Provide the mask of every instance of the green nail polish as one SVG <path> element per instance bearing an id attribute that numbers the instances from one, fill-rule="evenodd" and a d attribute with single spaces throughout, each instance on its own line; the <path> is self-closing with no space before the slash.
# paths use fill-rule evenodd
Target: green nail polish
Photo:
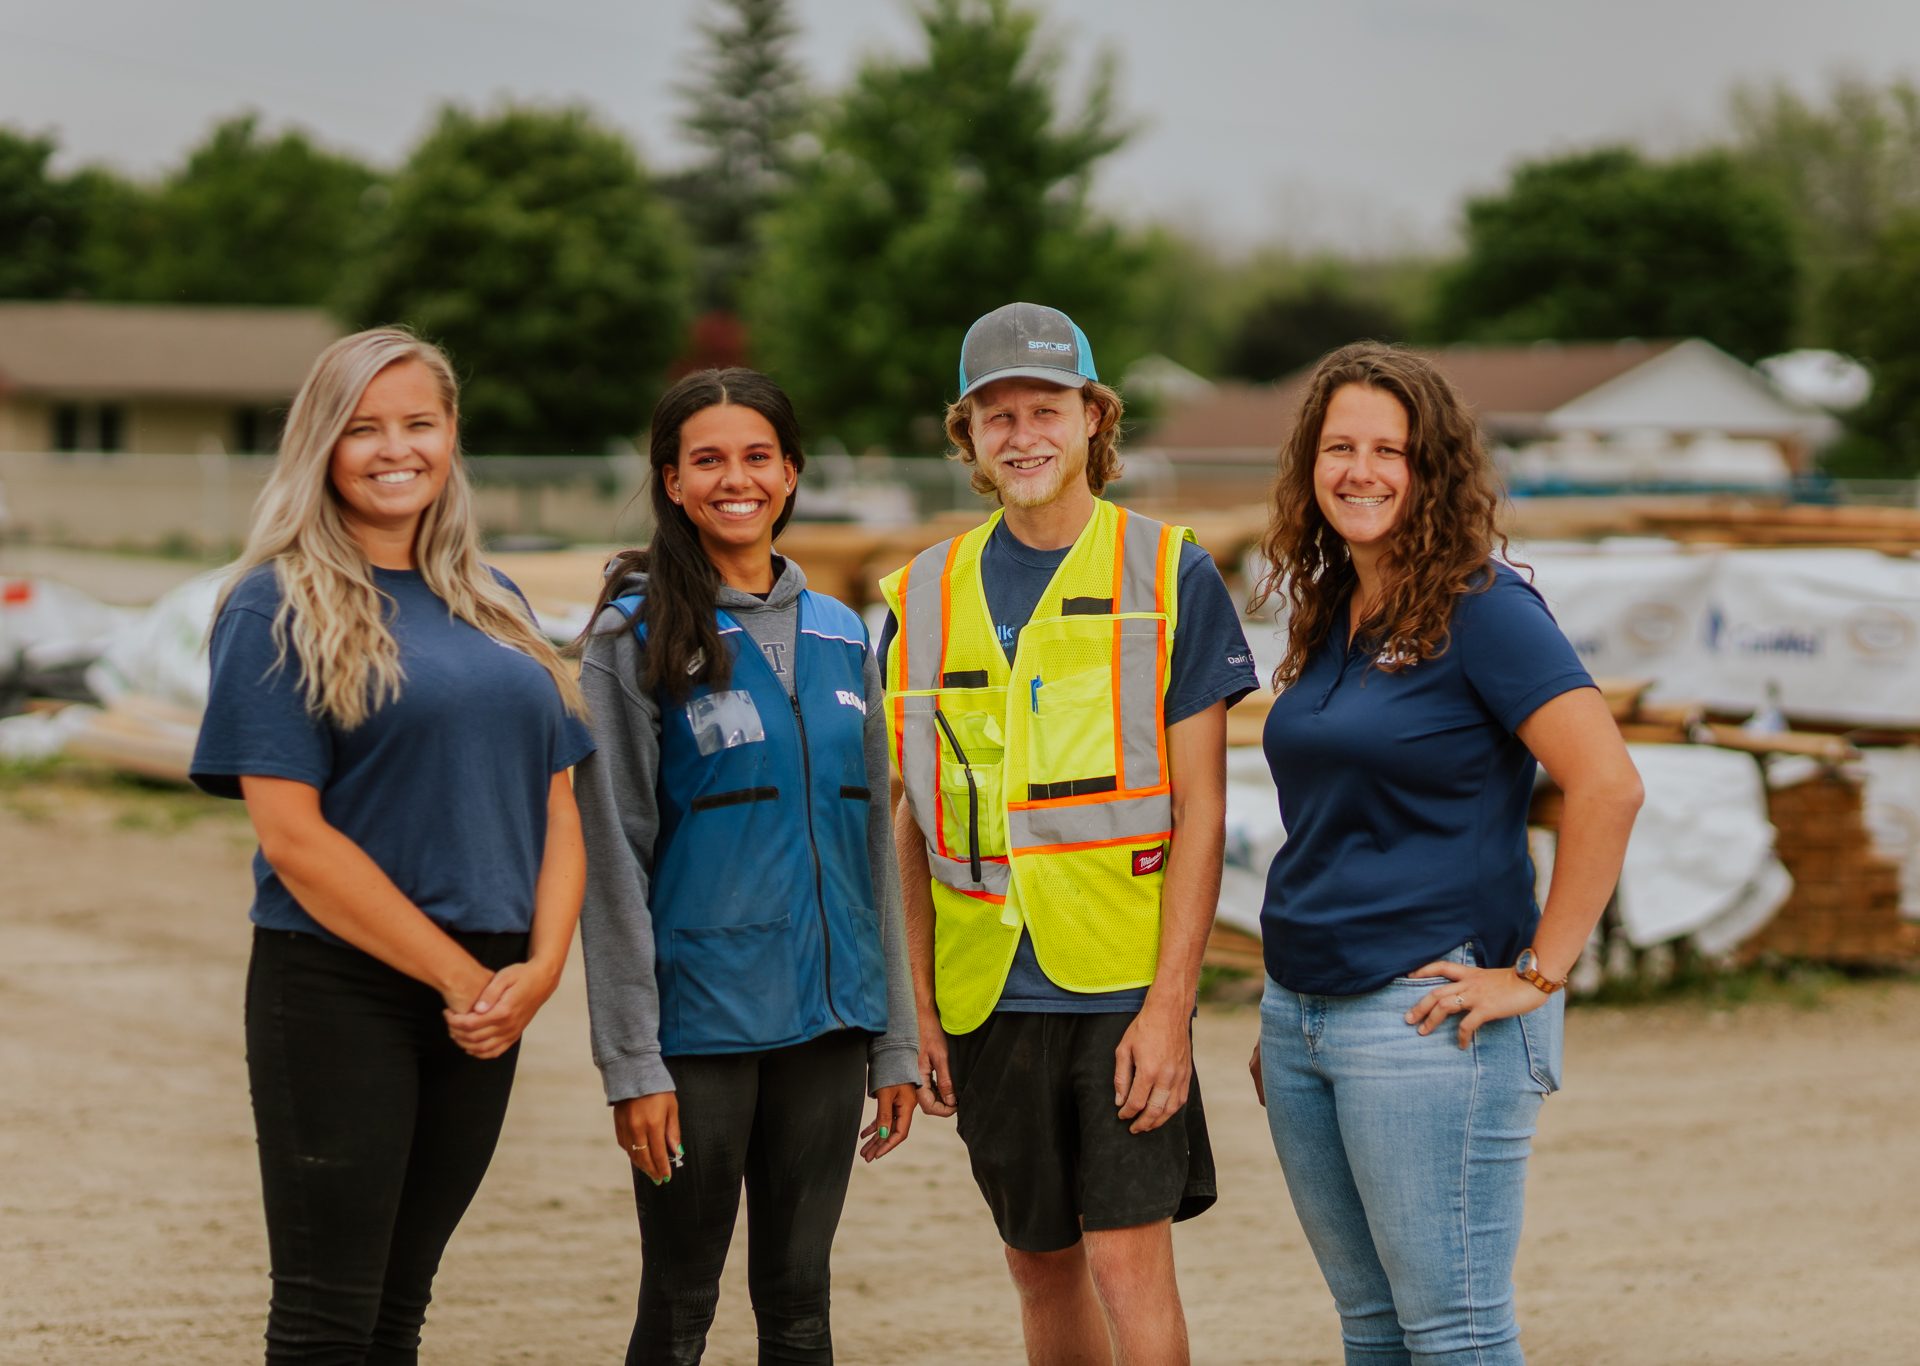
<path id="1" fill-rule="evenodd" d="M 879 1138 L 883 1140 L 887 1139 L 890 1135 L 890 1131 L 889 1126 L 879 1126 L 878 1133 Z"/>
<path id="2" fill-rule="evenodd" d="M 677 1155 L 684 1155 L 684 1146 L 680 1144 L 675 1144 L 675 1151 Z"/>
<path id="3" fill-rule="evenodd" d="M 660 1179 L 648 1177 L 656 1187 L 660 1186 L 662 1183 Z"/>

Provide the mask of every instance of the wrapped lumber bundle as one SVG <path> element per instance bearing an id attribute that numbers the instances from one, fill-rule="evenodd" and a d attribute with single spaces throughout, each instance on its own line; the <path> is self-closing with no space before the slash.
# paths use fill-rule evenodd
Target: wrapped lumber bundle
<path id="1" fill-rule="evenodd" d="M 1844 770 L 1822 765 L 1801 780 L 1773 788 L 1769 797 L 1770 817 L 1776 829 L 1776 852 L 1794 878 L 1794 892 L 1773 919 L 1740 948 L 1744 960 L 1770 954 L 1858 967 L 1911 966 L 1920 956 L 1920 927 L 1901 919 L 1900 869 L 1896 863 L 1875 850 L 1864 816 L 1863 787 L 1858 778 Z"/>

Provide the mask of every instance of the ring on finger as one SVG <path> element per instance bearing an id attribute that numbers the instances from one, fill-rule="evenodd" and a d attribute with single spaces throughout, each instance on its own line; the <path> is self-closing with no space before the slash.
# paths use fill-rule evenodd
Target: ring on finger
<path id="1" fill-rule="evenodd" d="M 1454 1006 L 1459 1009 L 1466 1009 L 1466 1004 L 1462 995 L 1456 995 L 1453 999 Z"/>

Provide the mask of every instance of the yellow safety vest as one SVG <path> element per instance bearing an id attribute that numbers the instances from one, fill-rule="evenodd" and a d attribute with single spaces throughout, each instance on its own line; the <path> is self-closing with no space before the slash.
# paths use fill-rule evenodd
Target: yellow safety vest
<path id="1" fill-rule="evenodd" d="M 1193 532 L 1157 523 L 1097 499 L 1095 510 L 1043 593 L 1009 663 L 996 635 L 981 580 L 979 560 L 1001 513 L 964 535 L 931 547 L 880 584 L 899 627 L 889 653 L 886 701 L 894 765 L 926 842 L 935 912 L 935 987 L 943 1027 L 952 1034 L 970 1032 L 986 1019 L 1000 995 L 1024 925 L 1047 977 L 1072 992 L 1102 992 L 1150 985 L 1157 965 L 1162 884 L 1172 823 L 1163 706 L 1176 622 L 1180 546 Z"/>

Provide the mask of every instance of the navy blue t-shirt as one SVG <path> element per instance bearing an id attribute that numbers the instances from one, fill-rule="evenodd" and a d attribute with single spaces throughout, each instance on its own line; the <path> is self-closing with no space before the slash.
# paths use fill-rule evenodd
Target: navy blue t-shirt
<path id="1" fill-rule="evenodd" d="M 428 917 L 446 929 L 470 932 L 524 932 L 531 927 L 552 776 L 583 759 L 595 747 L 583 723 L 566 713 L 550 674 L 532 658 L 453 617 L 416 572 L 374 568 L 375 583 L 394 602 L 391 623 L 405 677 L 400 695 L 351 732 L 307 715 L 295 660 L 280 669 L 270 627 L 281 597 L 271 564 L 251 571 L 230 596 L 211 636 L 211 691 L 191 767 L 192 780 L 214 796 L 240 797 L 240 775 L 287 778 L 318 788 L 326 821 L 361 848 Z M 267 928 L 301 931 L 332 939 L 296 901 L 257 851 L 252 921 Z"/>
<path id="2" fill-rule="evenodd" d="M 1261 919 L 1266 970 L 1281 986 L 1300 993 L 1346 995 L 1371 991 L 1470 942 L 1483 965 L 1509 965 L 1529 940 L 1538 916 L 1525 827 L 1537 763 L 1513 732 L 1544 702 L 1593 682 L 1537 592 L 1511 568 L 1496 564 L 1490 588 L 1456 598 L 1445 653 L 1392 673 L 1370 666 L 1377 643 L 1345 642 L 1346 603 L 1328 640 L 1309 657 L 1299 679 L 1278 696 L 1265 724 L 1264 745 L 1287 835 L 1270 868 Z"/>
<path id="3" fill-rule="evenodd" d="M 1164 723 L 1170 727 L 1224 700 L 1229 708 L 1259 685 L 1240 617 L 1209 553 L 1193 542 L 1182 542 L 1177 584 L 1177 620 L 1164 707 Z M 1021 632 L 1071 547 L 1041 550 L 1020 543 L 1003 520 L 996 525 L 982 554 L 981 573 L 985 598 L 1004 652 L 1011 661 Z M 1023 932 L 996 1010 L 1031 1013 L 1137 1012 L 1144 1003 L 1146 988 L 1100 993 L 1075 993 L 1052 982 L 1040 967 L 1029 936 Z M 890 614 L 882 630 L 879 656 L 884 673 L 886 654 L 898 627 Z"/>

